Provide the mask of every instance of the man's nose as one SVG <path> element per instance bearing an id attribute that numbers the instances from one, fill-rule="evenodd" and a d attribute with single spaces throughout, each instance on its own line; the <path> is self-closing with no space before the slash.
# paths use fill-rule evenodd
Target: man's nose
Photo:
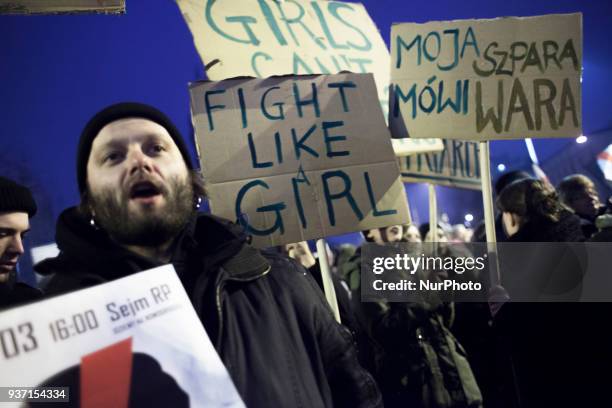
<path id="1" fill-rule="evenodd" d="M 152 168 L 151 158 L 147 155 L 139 148 L 133 148 L 129 153 L 130 173 L 132 174 L 138 171 L 142 171 L 151 172 Z"/>
<path id="2" fill-rule="evenodd" d="M 9 251 L 13 254 L 21 255 L 24 253 L 24 249 L 23 242 L 21 236 L 17 234 L 11 240 L 10 246 L 8 247 Z"/>

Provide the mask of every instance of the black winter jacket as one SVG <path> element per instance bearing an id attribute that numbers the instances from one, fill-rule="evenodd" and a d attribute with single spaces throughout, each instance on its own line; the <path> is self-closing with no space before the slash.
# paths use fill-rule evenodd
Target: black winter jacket
<path id="1" fill-rule="evenodd" d="M 22 305 L 38 300 L 43 297 L 41 291 L 22 282 L 15 282 L 15 273 L 10 273 L 8 282 L 0 283 L 0 310 L 1 310 Z"/>
<path id="2" fill-rule="evenodd" d="M 296 263 L 281 255 L 261 252 L 248 245 L 241 228 L 225 220 L 202 214 L 189 225 L 175 243 L 172 262 L 206 330 L 247 406 L 252 407 L 329 407 L 333 406 L 372 407 L 382 406 L 380 394 L 374 380 L 358 363 L 350 334 L 334 321 L 331 311 L 312 278 Z M 38 273 L 52 276 L 46 288 L 46 294 L 53 295 L 105 282 L 156 266 L 148 260 L 118 247 L 102 231 L 94 230 L 73 207 L 59 217 L 56 240 L 61 254 L 36 266 Z"/>
<path id="3" fill-rule="evenodd" d="M 581 219 L 576 215 L 567 211 L 562 211 L 559 221 L 555 222 L 544 220 L 533 220 L 528 222 L 514 235 L 507 240 L 509 242 L 576 242 L 585 240 L 581 227 Z"/>
<path id="4" fill-rule="evenodd" d="M 508 404 L 503 406 L 519 406 L 523 408 L 593 407 L 601 405 L 599 393 L 606 393 L 609 388 L 600 371 L 611 364 L 610 337 L 604 323 L 610 313 L 606 303 L 577 303 L 576 293 L 580 293 L 587 253 L 580 251 L 580 244 L 567 245 L 563 243 L 584 240 L 578 217 L 565 212 L 558 223 L 544 221 L 527 223 L 519 232 L 510 238 L 509 242 L 529 242 L 538 244 L 522 245 L 519 253 L 513 254 L 507 262 L 510 267 L 504 268 L 506 253 L 499 253 L 502 264 L 502 281 L 513 273 L 522 273 L 523 286 L 529 286 L 526 281 L 530 275 L 538 275 L 531 283 L 537 292 L 542 291 L 544 296 L 538 298 L 539 302 L 507 302 L 495 317 L 495 326 L 509 354 L 512 366 L 507 368 L 514 378 L 514 384 L 517 400 L 514 405 Z M 544 302 L 552 292 L 555 302 Z M 556 242 L 547 246 L 541 242 Z M 565 290 L 568 296 L 558 296 Z M 510 296 L 514 300 L 513 291 L 509 289 Z"/>

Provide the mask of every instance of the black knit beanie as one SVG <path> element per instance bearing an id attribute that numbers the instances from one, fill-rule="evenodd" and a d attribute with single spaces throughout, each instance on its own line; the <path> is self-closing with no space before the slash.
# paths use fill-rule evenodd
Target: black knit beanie
<path id="1" fill-rule="evenodd" d="M 34 216 L 37 211 L 37 206 L 30 191 L 27 187 L 20 185 L 9 179 L 0 176 L 0 212 L 26 212 L 30 217 Z"/>
<path id="2" fill-rule="evenodd" d="M 87 124 L 82 132 L 79 143 L 77 155 L 77 176 L 79 191 L 81 194 L 86 191 L 87 183 L 87 165 L 90 154 L 93 141 L 103 127 L 112 122 L 120 119 L 129 118 L 142 118 L 150 120 L 157 123 L 166 129 L 178 148 L 188 168 L 193 170 L 193 167 L 189 153 L 184 141 L 179 131 L 170 119 L 163 113 L 152 106 L 140 103 L 128 102 L 123 102 L 109 106 L 96 114 Z"/>

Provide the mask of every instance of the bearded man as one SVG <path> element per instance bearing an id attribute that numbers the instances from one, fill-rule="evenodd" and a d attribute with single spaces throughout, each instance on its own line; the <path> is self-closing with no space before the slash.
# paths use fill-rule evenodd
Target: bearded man
<path id="1" fill-rule="evenodd" d="M 77 177 L 82 199 L 80 205 L 63 211 L 58 221 L 56 238 L 60 253 L 58 257 L 38 264 L 37 271 L 42 274 L 54 274 L 45 290 L 50 296 L 109 281 L 170 262 L 177 272 L 207 332 L 247 406 L 259 407 L 330 406 L 368 407 L 381 405 L 380 394 L 370 375 L 359 366 L 350 334 L 334 321 L 330 310 L 312 278 L 294 262 L 281 255 L 261 252 L 249 245 L 247 237 L 239 226 L 226 220 L 196 212 L 204 193 L 203 183 L 193 168 L 189 153 L 179 132 L 167 116 L 151 106 L 135 103 L 120 103 L 104 109 L 91 119 L 82 133 L 77 155 Z"/>

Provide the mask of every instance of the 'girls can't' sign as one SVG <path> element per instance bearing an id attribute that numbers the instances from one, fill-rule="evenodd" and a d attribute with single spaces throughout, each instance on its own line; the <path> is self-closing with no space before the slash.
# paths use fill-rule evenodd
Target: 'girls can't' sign
<path id="1" fill-rule="evenodd" d="M 343 71 L 374 74 L 380 102 L 385 114 L 388 106 L 389 66 L 389 52 L 377 28 L 362 4 L 334 1 L 316 1 L 294 0 L 281 1 L 265 0 L 177 0 L 178 5 L 192 33 L 196 47 L 207 69 L 207 78 L 216 81 L 241 76 L 250 76 L 262 78 L 278 75 L 334 74 Z"/>
<path id="2" fill-rule="evenodd" d="M 192 114 L 203 173 L 207 181 L 212 213 L 241 222 L 257 246 L 271 246 L 403 223 L 408 219 L 406 199 L 389 135 L 376 95 L 372 74 L 346 74 L 274 77 L 265 79 L 234 79 L 217 82 L 197 82 L 190 86 Z"/>
<path id="3" fill-rule="evenodd" d="M 577 13 L 521 18 L 504 18 L 485 20 L 459 20 L 421 24 L 407 23 L 393 25 L 391 32 L 391 57 L 390 125 L 394 135 L 421 138 L 442 137 L 467 140 L 511 139 L 545 137 L 574 137 L 581 134 L 582 15 Z"/>

